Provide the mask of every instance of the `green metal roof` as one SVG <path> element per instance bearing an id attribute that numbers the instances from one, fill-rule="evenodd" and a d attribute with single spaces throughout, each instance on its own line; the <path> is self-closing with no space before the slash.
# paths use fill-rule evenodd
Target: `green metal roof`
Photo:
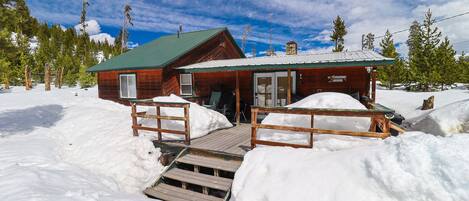
<path id="1" fill-rule="evenodd" d="M 146 69 L 163 68 L 170 64 L 185 54 L 222 32 L 227 30 L 227 28 L 217 28 L 213 29 L 190 32 L 181 33 L 179 39 L 177 34 L 164 36 L 117 56 L 113 57 L 106 61 L 91 67 L 86 71 L 91 72 L 107 71 L 118 70 L 125 70 Z M 234 42 L 230 34 L 228 34 L 231 39 Z"/>

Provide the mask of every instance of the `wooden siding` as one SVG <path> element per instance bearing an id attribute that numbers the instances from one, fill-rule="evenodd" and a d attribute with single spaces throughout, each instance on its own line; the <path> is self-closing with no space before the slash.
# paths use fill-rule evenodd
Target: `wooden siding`
<path id="1" fill-rule="evenodd" d="M 234 44 L 231 43 L 225 31 L 221 33 L 221 34 L 213 38 L 182 57 L 178 60 L 172 64 L 165 68 L 164 72 L 163 89 L 163 94 L 167 95 L 172 94 L 180 95 L 179 80 L 179 72 L 173 69 L 178 67 L 210 60 L 230 59 L 237 58 L 241 58 L 242 56 L 237 50 Z"/>
<path id="2" fill-rule="evenodd" d="M 364 67 L 358 67 L 356 68 L 350 67 L 348 68 L 339 68 L 317 69 L 303 69 L 297 70 L 297 94 L 301 96 L 308 96 L 308 95 L 320 92 L 334 92 L 351 93 L 358 92 L 362 95 L 367 95 L 368 91 L 369 83 L 369 75 Z M 346 76 L 345 82 L 341 82 L 337 83 L 329 82 L 328 77 L 333 75 L 338 76 Z"/>
<path id="3" fill-rule="evenodd" d="M 228 37 L 227 32 L 223 32 L 191 51 L 163 69 L 137 70 L 110 71 L 102 72 L 98 72 L 98 82 L 99 98 L 110 100 L 126 104 L 129 102 L 119 97 L 119 74 L 124 73 L 135 73 L 137 81 L 137 98 L 140 99 L 151 98 L 156 96 L 174 94 L 180 94 L 179 81 L 179 72 L 174 68 L 199 62 L 217 59 L 241 58 L 242 56 L 238 51 L 236 47 Z"/>
<path id="4" fill-rule="evenodd" d="M 348 68 L 309 69 L 291 70 L 296 72 L 296 95 L 303 97 L 320 92 L 332 92 L 351 93 L 358 92 L 362 95 L 368 95 L 369 80 L 369 76 L 364 67 L 358 67 L 356 68 L 350 67 Z M 202 98 L 206 101 L 208 101 L 211 91 L 234 91 L 236 82 L 235 72 L 214 72 L 212 73 L 194 73 L 194 90 L 197 96 Z M 240 86 L 241 100 L 251 105 L 254 104 L 253 89 L 253 74 L 256 72 L 250 71 L 239 71 Z M 346 81 L 341 83 L 330 83 L 328 77 L 333 75 L 340 76 L 347 76 Z"/>
<path id="5" fill-rule="evenodd" d="M 194 73 L 194 87 L 196 95 L 200 97 L 205 97 L 208 101 L 211 91 L 234 91 L 236 86 L 236 77 L 235 72 L 218 72 L 216 73 Z M 242 101 L 252 105 L 253 99 L 253 82 L 252 77 L 253 73 L 249 71 L 243 71 L 239 72 L 240 86 L 241 102 Z"/>
<path id="6" fill-rule="evenodd" d="M 127 102 L 126 99 L 121 99 L 120 96 L 119 74 L 130 73 L 136 74 L 137 86 L 137 98 L 141 99 L 150 98 L 157 96 L 162 94 L 161 84 L 162 76 L 162 69 L 156 69 L 154 70 L 134 70 L 116 71 L 98 72 L 98 82 L 99 98 L 110 100 L 125 104 L 128 104 L 128 100 Z"/>

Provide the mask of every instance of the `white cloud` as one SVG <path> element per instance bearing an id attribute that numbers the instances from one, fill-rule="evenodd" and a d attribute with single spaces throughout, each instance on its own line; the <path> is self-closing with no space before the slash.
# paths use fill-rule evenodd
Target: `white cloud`
<path id="1" fill-rule="evenodd" d="M 272 39 L 273 44 L 282 45 L 289 40 L 297 40 L 300 48 L 315 49 L 314 44 L 328 41 L 328 32 L 332 27 L 332 20 L 338 15 L 343 16 L 348 29 L 345 44 L 347 50 L 361 49 L 361 34 L 373 33 L 377 36 L 384 35 L 386 30 L 396 31 L 408 28 L 413 20 L 421 20 L 427 8 L 431 8 L 435 16 L 444 17 L 468 11 L 469 0 L 422 0 L 418 1 L 396 0 L 363 0 L 359 1 L 341 0 L 319 0 L 313 2 L 309 0 L 272 0 L 267 3 L 263 1 L 242 1 L 230 2 L 211 0 L 204 1 L 182 0 L 162 0 L 157 2 L 151 1 L 131 1 L 135 26 L 130 29 L 158 32 L 175 33 L 179 24 L 184 24 L 184 31 L 189 31 L 223 26 L 227 26 L 236 38 L 241 38 L 246 19 L 253 20 L 252 28 L 251 41 L 269 43 L 269 20 L 274 27 Z M 30 2 L 32 14 L 42 19 L 56 23 L 75 23 L 79 18 L 81 5 L 79 1 L 58 1 L 54 3 L 48 3 L 44 0 Z M 121 1 L 94 0 L 88 10 L 88 16 L 107 26 L 120 27 L 122 22 L 122 9 L 125 2 Z M 469 15 L 453 19 L 438 24 L 444 34 L 454 42 L 469 40 L 469 34 L 465 31 L 469 29 Z M 406 41 L 408 34 L 402 33 L 394 35 L 396 43 L 401 43 Z M 469 43 L 454 45 L 458 51 L 464 50 L 469 51 Z M 274 13 L 270 21 L 268 13 Z M 375 40 L 375 46 L 379 45 L 379 40 Z"/>
<path id="2" fill-rule="evenodd" d="M 97 42 L 102 42 L 102 43 L 106 41 L 107 40 L 109 44 L 114 44 L 115 38 L 110 35 L 107 33 L 100 33 L 93 35 L 89 36 L 90 38 L 90 40 Z"/>
<path id="3" fill-rule="evenodd" d="M 85 21 L 86 27 L 85 29 L 86 31 L 89 35 L 93 35 L 97 34 L 101 32 L 101 28 L 99 24 L 96 20 L 88 20 L 90 21 Z M 77 33 L 81 33 L 82 28 L 83 28 L 82 24 L 78 24 L 74 26 L 74 27 Z"/>

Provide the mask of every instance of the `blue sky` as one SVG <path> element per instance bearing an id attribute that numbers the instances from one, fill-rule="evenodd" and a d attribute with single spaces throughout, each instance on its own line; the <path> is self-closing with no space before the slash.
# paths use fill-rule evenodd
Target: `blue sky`
<path id="1" fill-rule="evenodd" d="M 134 43 L 143 44 L 162 35 L 175 33 L 181 23 L 184 31 L 190 31 L 227 26 L 239 44 L 244 27 L 248 25 L 252 26 L 252 31 L 248 38 L 247 53 L 251 52 L 251 47 L 255 46 L 259 56 L 269 47 L 269 29 L 272 28 L 272 43 L 277 51 L 281 54 L 287 41 L 292 40 L 298 42 L 301 51 L 314 53 L 331 51 L 331 43 L 328 37 L 330 33 L 332 21 L 337 15 L 341 15 L 345 20 L 348 31 L 345 44 L 348 50 L 360 49 L 361 35 L 371 32 L 378 36 L 384 34 L 387 29 L 395 31 L 407 28 L 413 20 L 421 20 L 425 12 L 429 7 L 433 11 L 435 16 L 441 18 L 469 11 L 469 0 L 422 0 L 413 1 L 399 0 L 395 1 L 389 0 L 376 1 L 372 0 L 353 1 L 345 0 L 321 0 L 317 1 L 303 0 L 259 0 L 255 1 L 239 0 L 207 0 L 203 1 L 191 0 L 155 0 L 125 1 L 89 0 L 88 19 L 93 21 L 90 27 L 90 34 L 98 38 L 116 36 L 122 23 L 122 11 L 125 3 L 129 2 L 133 9 L 134 26 L 130 31 L 130 40 Z M 78 23 L 81 9 L 81 0 L 27 0 L 32 15 L 42 21 L 72 27 Z M 469 39 L 469 14 L 437 24 L 442 30 L 444 35 L 449 37 L 455 44 L 455 48 L 460 51 L 469 50 L 469 42 L 463 42 Z M 404 43 L 409 33 L 395 34 L 395 41 L 401 54 L 406 54 L 407 48 Z M 374 46 L 379 46 L 377 41 Z"/>

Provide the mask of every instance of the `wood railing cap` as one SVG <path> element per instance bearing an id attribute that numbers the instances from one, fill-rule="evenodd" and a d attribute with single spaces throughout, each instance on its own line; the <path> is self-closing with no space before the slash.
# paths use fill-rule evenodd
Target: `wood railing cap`
<path id="1" fill-rule="evenodd" d="M 343 112 L 370 113 L 383 113 L 381 114 L 388 113 L 392 113 L 395 111 L 385 107 L 375 107 L 375 109 L 346 109 L 326 108 L 309 108 L 289 107 L 267 107 L 255 106 L 251 106 L 251 109 L 263 110 L 272 111 L 282 111 L 280 110 L 287 111 L 293 111 L 314 112 Z"/>

